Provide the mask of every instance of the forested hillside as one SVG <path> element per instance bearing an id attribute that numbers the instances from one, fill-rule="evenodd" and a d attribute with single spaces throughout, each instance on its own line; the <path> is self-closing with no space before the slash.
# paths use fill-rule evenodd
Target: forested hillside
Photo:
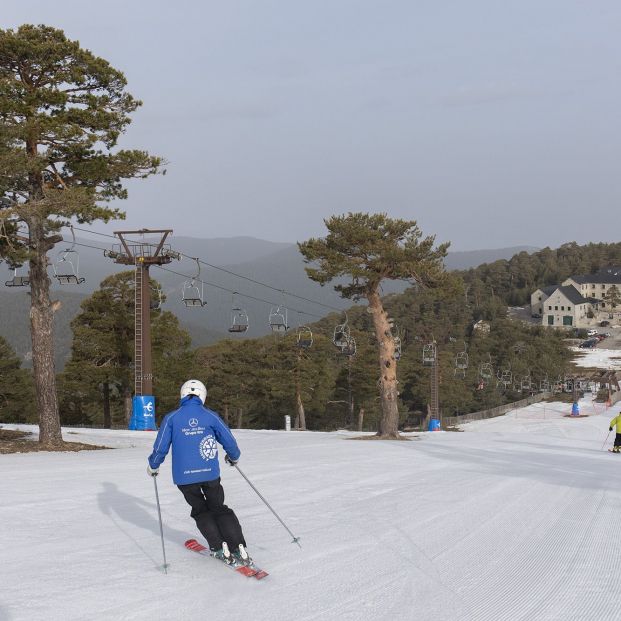
<path id="1" fill-rule="evenodd" d="M 460 272 L 468 288 L 468 299 L 478 311 L 482 307 L 484 301 L 488 298 L 498 297 L 505 303 L 512 306 L 520 306 L 530 302 L 530 295 L 537 287 L 558 284 L 569 276 L 593 273 L 607 265 L 621 266 L 621 243 L 592 243 L 581 246 L 572 241 L 556 249 L 545 248 L 534 253 L 520 252 L 508 260 L 499 260 Z"/>
<path id="2" fill-rule="evenodd" d="M 402 345 L 398 372 L 402 424 L 416 413 L 425 414 L 430 395 L 430 372 L 422 360 L 423 346 L 435 339 L 440 354 L 440 406 L 444 415 L 470 412 L 520 398 L 522 383 L 531 382 L 533 387 L 562 377 L 568 369 L 570 354 L 562 340 L 565 334 L 507 320 L 506 305 L 524 303 L 533 288 L 558 282 L 571 274 L 592 272 L 608 264 L 621 264 L 621 244 L 592 244 L 582 247 L 572 243 L 555 250 L 545 249 L 532 254 L 522 252 L 507 260 L 502 260 L 453 274 L 442 288 L 411 288 L 400 294 L 389 294 L 384 300 Z M 364 307 L 354 305 L 344 314 L 334 313 L 310 325 L 314 339 L 311 349 L 298 349 L 295 326 L 286 336 L 227 339 L 205 347 L 199 347 L 192 363 L 178 373 L 200 377 L 208 384 L 212 406 L 228 416 L 233 427 L 241 420 L 244 427 L 282 427 L 284 413 L 295 417 L 300 396 L 309 430 L 356 426 L 362 413 L 365 429 L 375 429 L 379 413 L 377 394 L 377 354 L 370 318 Z M 30 350 L 25 295 L 5 294 L 11 312 L 19 317 L 23 328 L 12 332 L 10 340 Z M 356 356 L 346 357 L 331 343 L 335 327 L 347 320 L 357 344 Z M 63 305 L 56 319 L 70 340 L 69 318 L 62 313 L 75 314 L 82 295 L 61 293 Z M 72 409 L 70 420 L 88 424 L 102 424 L 100 405 L 91 403 L 80 420 Z M 159 403 L 175 403 L 175 387 L 160 380 Z M 117 420 L 122 420 L 123 403 L 121 394 L 110 395 Z M 489 335 L 473 331 L 473 323 L 482 317 L 490 321 Z M 456 356 L 467 353 L 468 365 L 463 371 L 456 368 Z M 498 385 L 497 375 L 512 375 L 510 386 Z M 494 377 L 482 377 L 482 371 L 492 369 Z"/>
<path id="3" fill-rule="evenodd" d="M 389 295 L 384 301 L 403 345 L 398 367 L 401 419 L 403 423 L 416 412 L 425 414 L 430 394 L 430 369 L 423 365 L 423 346 L 433 340 L 437 343 L 440 363 L 440 406 L 444 415 L 471 412 L 521 398 L 522 381 L 529 381 L 534 389 L 543 380 L 553 381 L 566 372 L 571 354 L 563 342 L 564 334 L 507 320 L 506 308 L 486 304 L 486 313 L 494 316 L 488 336 L 472 330 L 476 310 L 466 301 L 464 284 L 459 276 L 454 276 L 446 287 L 435 289 L 408 289 L 405 293 Z M 368 313 L 360 306 L 348 310 L 347 319 L 357 345 L 357 353 L 354 357 L 343 356 L 331 342 L 335 326 L 345 321 L 345 315 L 333 314 L 312 325 L 314 345 L 300 354 L 294 333 L 283 337 L 272 336 L 242 342 L 229 340 L 198 350 L 196 374 L 204 379 L 210 388 L 210 399 L 216 409 L 234 414 L 233 425 L 240 408 L 243 415 L 243 425 L 256 428 L 281 427 L 283 414 L 295 415 L 296 407 L 296 381 L 300 384 L 309 429 L 333 429 L 344 426 L 355 427 L 361 407 L 364 413 L 364 429 L 375 429 L 379 413 L 377 394 L 377 353 Z M 498 386 L 496 375 L 508 370 L 515 380 L 510 387 Z M 463 373 L 456 368 L 456 357 L 461 352 L 468 353 L 468 366 Z M 493 378 L 484 379 L 481 372 L 484 364 L 493 370 Z"/>

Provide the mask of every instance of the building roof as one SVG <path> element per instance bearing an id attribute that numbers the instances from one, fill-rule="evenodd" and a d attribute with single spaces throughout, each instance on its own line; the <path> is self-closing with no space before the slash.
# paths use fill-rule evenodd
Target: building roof
<path id="1" fill-rule="evenodd" d="M 588 300 L 584 298 L 576 288 L 572 285 L 565 286 L 560 286 L 556 288 L 560 292 L 575 305 L 588 303 Z"/>
<path id="2" fill-rule="evenodd" d="M 592 274 L 571 276 L 570 278 L 579 284 L 621 284 L 621 267 L 608 267 L 600 269 L 597 273 Z"/>

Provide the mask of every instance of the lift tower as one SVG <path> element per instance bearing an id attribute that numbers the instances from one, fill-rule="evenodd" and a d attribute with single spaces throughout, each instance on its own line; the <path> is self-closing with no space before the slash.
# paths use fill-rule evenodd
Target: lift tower
<path id="1" fill-rule="evenodd" d="M 131 231 L 114 231 L 121 243 L 114 245 L 113 250 L 105 253 L 117 263 L 135 267 L 135 352 L 134 356 L 135 396 L 152 395 L 153 389 L 150 312 L 151 308 L 151 292 L 149 274 L 149 268 L 153 265 L 162 265 L 170 263 L 173 258 L 179 258 L 179 254 L 171 250 L 169 245 L 165 245 L 165 240 L 173 230 L 157 230 L 143 229 Z M 140 235 L 143 239 L 138 241 L 125 239 L 129 235 Z M 159 240 L 144 240 L 145 235 L 159 236 Z"/>

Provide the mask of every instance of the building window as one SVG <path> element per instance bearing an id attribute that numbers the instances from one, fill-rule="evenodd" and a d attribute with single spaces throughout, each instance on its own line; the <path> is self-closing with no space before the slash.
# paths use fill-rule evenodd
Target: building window
<path id="1" fill-rule="evenodd" d="M 594 284 L 591 285 L 592 289 L 595 289 L 596 285 Z"/>
<path id="2" fill-rule="evenodd" d="M 568 305 L 567 310 L 570 311 L 571 309 L 570 305 L 569 307 Z"/>
<path id="3" fill-rule="evenodd" d="M 605 308 L 606 305 L 605 302 L 602 302 L 601 304 L 602 308 Z"/>
<path id="4" fill-rule="evenodd" d="M 550 306 L 548 307 L 550 311 L 552 310 L 552 306 Z"/>
<path id="5" fill-rule="evenodd" d="M 561 310 L 564 311 L 565 310 L 564 306 L 561 306 Z"/>
<path id="6" fill-rule="evenodd" d="M 558 311 L 558 306 L 555 306 L 554 309 L 556 311 Z"/>

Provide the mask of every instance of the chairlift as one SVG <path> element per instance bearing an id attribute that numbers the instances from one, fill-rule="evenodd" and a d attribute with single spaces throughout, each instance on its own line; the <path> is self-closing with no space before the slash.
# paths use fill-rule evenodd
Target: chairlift
<path id="1" fill-rule="evenodd" d="M 521 391 L 526 392 L 530 392 L 532 384 L 531 378 L 529 374 L 528 376 L 524 376 L 521 380 L 520 385 Z"/>
<path id="2" fill-rule="evenodd" d="M 161 309 L 163 301 L 163 292 L 161 286 L 151 284 L 150 309 L 153 311 L 157 311 Z"/>
<path id="3" fill-rule="evenodd" d="M 351 338 L 348 323 L 348 318 L 346 313 L 344 323 L 338 325 L 334 328 L 333 337 L 332 341 L 334 345 L 340 349 L 342 349 L 348 346 L 349 339 Z"/>
<path id="4" fill-rule="evenodd" d="M 398 335 L 393 337 L 395 353 L 394 354 L 394 360 L 399 361 L 401 357 L 402 351 L 402 344 L 401 339 Z"/>
<path id="5" fill-rule="evenodd" d="M 58 258 L 52 265 L 55 277 L 61 285 L 81 284 L 85 282 L 85 278 L 79 276 L 79 255 L 75 248 L 75 235 L 73 226 L 70 227 L 72 238 L 72 243 L 70 247 L 59 252 Z"/>
<path id="6" fill-rule="evenodd" d="M 431 366 L 435 364 L 437 357 L 437 350 L 435 342 L 431 342 L 423 346 L 423 366 Z"/>
<path id="7" fill-rule="evenodd" d="M 549 392 L 550 390 L 550 383 L 547 377 L 547 375 L 544 379 L 540 380 L 539 387 L 540 392 Z"/>
<path id="8" fill-rule="evenodd" d="M 242 333 L 247 331 L 249 326 L 249 320 L 247 312 L 243 309 L 238 307 L 234 307 L 231 311 L 231 324 L 228 330 L 231 333 Z"/>
<path id="9" fill-rule="evenodd" d="M 18 276 L 17 271 L 23 266 L 20 264 L 14 264 L 9 266 L 13 269 L 13 278 L 9 280 L 5 281 L 5 286 L 10 287 L 25 286 L 29 286 L 30 284 L 29 276 Z"/>
<path id="10" fill-rule="evenodd" d="M 249 320 L 247 312 L 238 305 L 236 304 L 235 299 L 238 292 L 232 292 L 231 312 L 230 327 L 228 328 L 228 332 L 237 334 L 247 332 L 249 325 Z"/>
<path id="11" fill-rule="evenodd" d="M 346 356 L 351 357 L 356 354 L 356 342 L 354 338 L 350 336 L 347 338 L 347 342 L 345 346 L 341 347 L 341 353 Z"/>
<path id="12" fill-rule="evenodd" d="M 485 362 L 487 363 L 482 363 L 479 369 L 479 373 L 480 377 L 484 380 L 489 380 L 494 376 L 493 368 L 491 362 Z"/>
<path id="13" fill-rule="evenodd" d="M 297 346 L 303 349 L 308 349 L 312 346 L 313 342 L 313 335 L 311 329 L 307 326 L 300 326 L 297 330 Z"/>
<path id="14" fill-rule="evenodd" d="M 186 307 L 202 307 L 206 305 L 206 301 L 204 301 L 204 282 L 199 279 L 200 273 L 200 262 L 198 258 L 194 258 L 197 264 L 197 273 L 189 280 L 184 282 L 182 289 L 182 300 Z M 199 288 L 197 281 L 201 283 Z"/>
<path id="15" fill-rule="evenodd" d="M 467 352 L 463 351 L 458 353 L 455 359 L 455 363 L 456 369 L 463 370 L 465 371 L 468 367 L 469 361 Z"/>
<path id="16" fill-rule="evenodd" d="M 497 371 L 497 377 L 499 381 L 503 384 L 506 389 L 513 383 L 513 376 L 510 368 L 502 370 Z"/>
<path id="17" fill-rule="evenodd" d="M 287 323 L 287 308 L 279 305 L 279 306 L 271 308 L 268 321 L 270 329 L 275 333 L 284 333 L 288 331 L 289 327 Z"/>

